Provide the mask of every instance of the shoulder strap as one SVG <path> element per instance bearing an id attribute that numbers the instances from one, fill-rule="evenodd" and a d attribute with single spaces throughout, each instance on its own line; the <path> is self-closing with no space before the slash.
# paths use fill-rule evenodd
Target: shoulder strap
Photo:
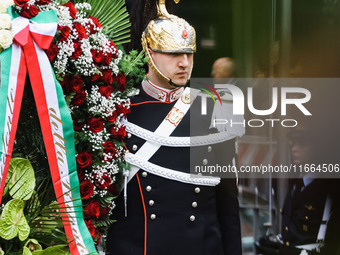
<path id="1" fill-rule="evenodd" d="M 317 238 L 317 242 L 319 243 L 324 241 L 326 233 L 328 221 L 329 221 L 331 214 L 331 207 L 332 201 L 330 195 L 328 195 L 326 200 L 324 210 L 322 219 L 319 230 Z"/>
<path id="2" fill-rule="evenodd" d="M 181 96 L 177 101 L 173 107 L 159 126 L 154 133 L 166 137 L 170 136 L 184 117 L 190 108 L 196 97 L 199 91 L 195 89 L 191 89 L 187 87 L 183 92 Z M 153 143 L 147 140 L 143 145 L 135 154 L 146 161 L 148 161 L 158 150 L 162 146 L 159 144 Z M 124 171 L 124 196 L 125 212 L 125 216 L 127 216 L 127 185 L 129 181 L 133 178 L 140 168 L 136 166 L 132 165 L 129 171 Z"/>

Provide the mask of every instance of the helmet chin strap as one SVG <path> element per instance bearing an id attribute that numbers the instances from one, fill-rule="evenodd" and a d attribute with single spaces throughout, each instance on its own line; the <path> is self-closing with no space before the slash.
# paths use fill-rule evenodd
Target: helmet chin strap
<path id="1" fill-rule="evenodd" d="M 174 83 L 173 83 L 171 79 L 169 79 L 169 84 L 177 88 L 184 88 L 188 86 L 189 84 L 190 79 L 188 80 L 187 81 L 185 85 L 178 85 Z"/>
<path id="2" fill-rule="evenodd" d="M 177 88 L 184 88 L 188 86 L 190 79 L 192 70 L 191 72 L 190 70 L 190 75 L 185 85 L 179 85 L 175 83 L 169 78 L 162 73 L 157 67 L 154 62 L 152 57 L 147 46 L 145 35 L 145 33 L 143 33 L 142 38 L 142 44 L 144 51 L 146 54 L 148 58 L 148 62 L 151 67 L 156 74 L 161 78 L 166 81 L 171 85 Z"/>

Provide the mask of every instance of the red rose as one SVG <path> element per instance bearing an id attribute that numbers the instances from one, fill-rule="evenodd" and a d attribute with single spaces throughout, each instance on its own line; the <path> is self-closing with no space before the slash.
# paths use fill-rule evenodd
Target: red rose
<path id="1" fill-rule="evenodd" d="M 111 185 L 111 179 L 105 172 L 101 177 L 101 178 L 95 175 L 94 177 L 95 181 L 95 185 L 99 188 L 101 189 L 105 189 Z"/>
<path id="2" fill-rule="evenodd" d="M 99 65 L 101 62 L 104 56 L 103 53 L 95 49 L 91 49 L 92 57 L 93 60 L 96 65 Z"/>
<path id="3" fill-rule="evenodd" d="M 113 81 L 112 72 L 111 70 L 104 70 L 106 71 L 102 71 L 102 75 L 98 74 L 93 75 L 91 78 L 91 80 L 92 82 L 97 81 L 101 81 L 107 85 L 112 84 Z"/>
<path id="4" fill-rule="evenodd" d="M 104 149 L 104 153 L 108 154 L 110 153 L 114 156 L 116 154 L 115 143 L 111 141 L 108 141 L 103 143 Z"/>
<path id="5" fill-rule="evenodd" d="M 103 65 L 109 66 L 112 58 L 112 54 L 108 53 L 107 54 L 103 56 L 101 63 Z"/>
<path id="6" fill-rule="evenodd" d="M 66 87 L 68 91 L 77 93 L 80 92 L 83 86 L 83 81 L 81 77 L 77 75 L 78 76 L 74 76 L 67 84 Z"/>
<path id="7" fill-rule="evenodd" d="M 126 84 L 126 78 L 124 74 L 125 73 L 121 73 L 119 74 L 113 78 L 114 80 L 115 81 L 119 84 L 125 86 Z"/>
<path id="8" fill-rule="evenodd" d="M 110 210 L 108 206 L 107 206 L 103 208 L 102 207 L 100 214 L 100 218 L 103 218 L 108 214 L 109 210 Z"/>
<path id="9" fill-rule="evenodd" d="M 78 33 L 79 39 L 87 39 L 88 37 L 88 35 L 86 33 L 86 29 L 79 23 L 74 23 L 74 26 Z"/>
<path id="10" fill-rule="evenodd" d="M 87 123 L 90 127 L 89 128 L 93 133 L 97 133 L 101 132 L 104 128 L 104 120 L 100 117 L 96 117 L 98 118 L 90 118 L 87 122 Z"/>
<path id="11" fill-rule="evenodd" d="M 117 54 L 117 50 L 116 46 L 113 41 L 109 41 L 109 43 L 108 44 L 111 49 L 113 49 L 114 53 L 115 52 L 112 56 L 113 58 L 117 58 L 118 57 Z"/>
<path id="12" fill-rule="evenodd" d="M 60 36 L 59 40 L 62 41 L 66 41 L 68 38 L 70 34 L 70 30 L 71 31 L 70 27 L 66 26 L 62 26 L 58 25 L 58 29 L 60 32 Z"/>
<path id="13" fill-rule="evenodd" d="M 37 16 L 39 12 L 39 10 L 36 6 L 32 5 L 30 5 L 26 3 L 26 4 L 23 5 L 22 10 L 20 15 L 29 19 L 31 19 L 33 17 Z"/>
<path id="14" fill-rule="evenodd" d="M 92 34 L 93 34 L 97 32 L 97 29 L 94 28 L 102 28 L 102 26 L 99 22 L 98 19 L 91 16 L 87 17 L 91 20 L 92 20 L 92 22 L 90 21 L 88 25 L 89 25 L 91 35 Z"/>
<path id="15" fill-rule="evenodd" d="M 40 5 L 45 5 L 51 3 L 52 0 L 38 0 L 40 1 L 36 1 L 35 4 Z"/>
<path id="16" fill-rule="evenodd" d="M 14 2 L 17 6 L 21 7 L 29 1 L 30 0 L 14 0 Z"/>
<path id="17" fill-rule="evenodd" d="M 76 160 L 77 163 L 80 168 L 84 168 L 90 166 L 92 163 L 92 154 L 87 152 L 82 152 L 77 155 Z"/>
<path id="18" fill-rule="evenodd" d="M 90 233 L 92 238 L 95 238 L 96 234 L 96 230 L 93 222 L 91 221 L 93 220 L 88 220 L 90 221 L 85 221 L 87 227 Z"/>
<path id="19" fill-rule="evenodd" d="M 84 124 L 84 122 L 79 122 L 79 120 L 77 119 L 73 119 L 73 126 L 75 131 L 79 131 L 83 128 Z"/>
<path id="20" fill-rule="evenodd" d="M 84 207 L 84 217 L 90 219 L 98 219 L 100 215 L 100 206 L 99 202 L 95 201 L 92 201 Z"/>
<path id="21" fill-rule="evenodd" d="M 72 2 L 70 2 L 70 1 L 66 3 L 61 6 L 65 6 L 69 8 L 70 16 L 75 19 L 76 17 L 76 13 L 78 12 L 74 6 Z"/>
<path id="22" fill-rule="evenodd" d="M 111 94 L 113 91 L 113 87 L 109 85 L 105 86 L 99 86 L 99 92 L 100 94 L 108 99 Z"/>
<path id="23" fill-rule="evenodd" d="M 84 199 L 88 199 L 93 195 L 94 185 L 91 181 L 87 180 L 85 180 L 80 183 L 80 189 L 81 197 Z"/>
<path id="24" fill-rule="evenodd" d="M 55 44 L 51 44 L 49 49 L 48 49 L 46 53 L 48 57 L 50 62 L 52 62 L 56 57 L 58 55 L 59 49 Z"/>
<path id="25" fill-rule="evenodd" d="M 72 55 L 72 59 L 78 59 L 82 53 L 81 44 L 80 42 L 74 42 L 74 50 L 75 50 Z"/>
<path id="26" fill-rule="evenodd" d="M 126 135 L 126 133 L 125 126 L 122 126 L 122 127 L 118 129 L 118 131 L 116 130 L 114 126 L 113 125 L 110 129 L 110 133 L 115 137 L 118 139 L 124 139 Z"/>
<path id="27" fill-rule="evenodd" d="M 106 141 L 108 142 L 103 143 L 104 148 L 104 152 L 105 154 L 110 155 L 106 160 L 107 161 L 109 161 L 116 157 L 116 154 L 115 143 L 111 141 Z"/>
<path id="28" fill-rule="evenodd" d="M 63 78 L 62 82 L 60 83 L 64 90 L 65 89 L 70 85 L 68 85 L 72 77 L 73 76 L 67 75 L 66 74 Z"/>
<path id="29" fill-rule="evenodd" d="M 117 189 L 115 185 L 116 184 L 112 184 L 108 187 L 107 191 L 108 191 L 113 195 L 115 196 L 118 195 Z"/>
<path id="30" fill-rule="evenodd" d="M 116 110 L 118 114 L 119 114 L 123 113 L 125 116 L 129 113 L 131 112 L 131 108 L 130 107 L 126 107 L 122 105 L 118 104 L 120 105 L 116 105 Z"/>
<path id="31" fill-rule="evenodd" d="M 94 82 L 98 80 L 100 80 L 101 76 L 100 74 L 95 74 L 91 76 L 91 81 Z"/>
<path id="32" fill-rule="evenodd" d="M 115 51 L 117 47 L 116 47 L 115 43 L 111 40 L 110 42 L 109 40 L 109 45 L 110 47 L 115 49 Z"/>
<path id="33" fill-rule="evenodd" d="M 115 124 L 114 123 L 116 119 L 118 114 L 117 115 L 117 111 L 115 111 L 110 115 L 112 116 L 107 117 L 107 119 L 111 124 Z"/>
<path id="34" fill-rule="evenodd" d="M 117 75 L 118 76 L 113 77 L 113 79 L 116 83 L 117 81 L 118 86 L 118 90 L 122 92 L 125 90 L 126 82 L 126 78 L 124 74 L 125 73 L 121 73 Z"/>
<path id="35" fill-rule="evenodd" d="M 100 243 L 102 235 L 97 235 L 95 239 L 94 240 L 96 246 Z"/>
<path id="36" fill-rule="evenodd" d="M 72 99 L 71 103 L 75 106 L 79 106 L 83 105 L 84 102 L 86 98 L 86 92 L 83 90 L 81 90 L 76 93 L 76 94 Z"/>
<path id="37" fill-rule="evenodd" d="M 112 74 L 111 70 L 107 70 L 103 71 L 103 76 L 102 74 L 101 80 L 106 84 L 112 84 L 113 80 Z"/>

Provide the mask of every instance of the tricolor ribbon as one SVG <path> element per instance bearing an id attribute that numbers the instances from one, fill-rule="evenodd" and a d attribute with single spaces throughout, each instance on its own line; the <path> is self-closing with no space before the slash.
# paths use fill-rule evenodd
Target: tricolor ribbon
<path id="1" fill-rule="evenodd" d="M 41 12 L 35 17 L 30 20 L 20 16 L 9 7 L 8 11 L 12 18 L 12 30 L 14 37 L 14 41 L 11 47 L 0 54 L 1 67 L 0 100 L 0 174 L 1 181 L 0 188 L 0 203 L 2 198 L 16 133 L 27 72 L 29 76 L 36 104 L 54 187 L 69 244 L 71 254 L 97 254 L 94 244 L 83 218 L 82 207 L 78 178 L 76 168 L 74 138 L 72 119 L 65 102 L 61 86 L 57 81 L 44 49 L 48 49 L 53 39 L 57 29 L 57 14 L 55 10 Z"/>

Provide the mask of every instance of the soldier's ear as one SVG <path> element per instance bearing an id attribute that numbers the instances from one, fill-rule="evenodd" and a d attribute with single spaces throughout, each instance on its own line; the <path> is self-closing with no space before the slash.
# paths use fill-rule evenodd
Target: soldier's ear
<path id="1" fill-rule="evenodd" d="M 148 51 L 151 57 L 153 58 L 154 52 L 154 51 L 148 48 Z"/>

